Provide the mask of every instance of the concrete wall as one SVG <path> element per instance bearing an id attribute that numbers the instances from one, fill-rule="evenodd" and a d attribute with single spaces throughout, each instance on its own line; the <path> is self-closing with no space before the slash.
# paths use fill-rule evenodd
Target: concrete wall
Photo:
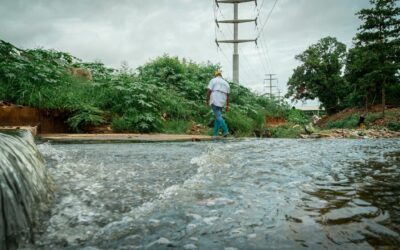
<path id="1" fill-rule="evenodd" d="M 64 133 L 69 132 L 69 127 L 65 122 L 68 118 L 65 113 L 53 110 L 44 110 L 27 107 L 19 106 L 0 106 L 0 126 L 38 126 L 38 133 Z"/>

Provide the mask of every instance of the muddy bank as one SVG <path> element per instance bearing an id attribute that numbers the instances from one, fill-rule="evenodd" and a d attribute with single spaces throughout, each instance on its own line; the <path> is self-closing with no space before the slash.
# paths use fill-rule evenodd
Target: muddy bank
<path id="1" fill-rule="evenodd" d="M 40 109 L 16 105 L 6 104 L 2 103 L 4 104 L 0 104 L 0 127 L 12 126 L 16 126 L 20 127 L 25 126 L 37 127 L 37 133 L 65 133 L 70 131 L 69 126 L 64 122 L 69 118 L 65 112 L 58 110 L 50 110 Z"/>

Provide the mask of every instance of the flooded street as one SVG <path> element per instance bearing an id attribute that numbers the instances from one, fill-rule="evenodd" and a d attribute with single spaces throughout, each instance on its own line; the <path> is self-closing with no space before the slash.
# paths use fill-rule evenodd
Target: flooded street
<path id="1" fill-rule="evenodd" d="M 260 140 L 248 140 L 199 143 L 99 144 L 72 144 L 58 145 L 42 144 L 38 146 L 45 157 L 56 186 L 56 199 L 50 215 L 42 227 L 43 232 L 36 235 L 35 249 L 161 249 L 173 247 L 183 249 L 282 249 L 320 248 L 371 249 L 378 247 L 400 248 L 400 140 L 292 140 L 288 139 Z"/>

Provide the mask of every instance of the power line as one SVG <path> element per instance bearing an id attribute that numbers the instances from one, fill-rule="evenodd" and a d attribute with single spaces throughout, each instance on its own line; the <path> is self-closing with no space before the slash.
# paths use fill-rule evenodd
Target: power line
<path id="1" fill-rule="evenodd" d="M 261 29 L 260 28 L 259 30 L 257 25 L 258 32 L 257 39 L 261 38 L 260 45 L 261 43 L 262 50 L 266 60 L 267 64 L 269 64 L 269 68 L 271 68 L 273 72 L 274 71 L 272 62 L 269 56 L 268 47 L 268 45 L 265 38 L 263 33 L 262 32 L 271 16 L 275 7 L 277 4 L 278 0 L 275 0 L 275 1 L 266 19 L 263 24 L 263 25 Z"/>
<path id="2" fill-rule="evenodd" d="M 249 72 L 252 71 L 253 75 L 257 75 L 257 73 L 255 73 L 254 69 L 253 69 L 248 65 L 250 65 L 249 61 L 250 62 L 248 58 L 247 59 L 247 55 L 243 52 L 241 48 L 239 48 L 239 52 L 243 55 L 244 58 L 247 62 L 245 70 L 248 70 L 249 68 Z M 220 31 L 223 35 L 224 37 L 226 36 L 222 29 L 220 29 Z M 252 78 L 248 76 L 252 74 L 249 74 L 249 73 L 245 71 L 245 72 L 249 78 L 249 79 Z M 230 29 L 229 31 L 230 35 L 233 35 L 232 31 Z M 267 72 L 266 70 L 265 72 Z"/>
<path id="3" fill-rule="evenodd" d="M 268 69 L 267 71 L 268 66 L 267 63 L 268 63 L 267 58 L 265 54 L 265 50 L 262 48 L 263 46 L 262 41 L 263 43 L 262 39 L 259 43 L 261 47 L 261 48 L 260 48 L 257 43 L 257 49 L 261 62 L 262 65 L 264 70 L 264 73 L 267 73 Z M 259 31 L 258 24 L 256 27 L 257 31 Z M 263 56 L 265 57 L 265 62 L 263 57 Z M 262 5 L 264 2 L 263 0 Z"/>
<path id="4" fill-rule="evenodd" d="M 270 58 L 266 41 L 264 40 L 266 40 L 264 36 L 265 35 L 262 35 L 260 41 L 260 45 L 262 49 L 262 51 L 269 69 L 272 69 L 270 70 L 274 71 L 271 59 Z"/>
<path id="5" fill-rule="evenodd" d="M 274 4 L 265 21 L 263 24 L 259 34 L 258 33 L 257 39 L 259 38 L 261 33 L 268 21 L 271 16 L 272 13 L 278 1 L 279 0 L 275 0 Z"/>
<path id="6" fill-rule="evenodd" d="M 263 56 L 262 51 L 258 45 L 257 48 L 257 52 L 261 62 L 262 68 L 263 66 L 263 68 L 265 74 L 268 70 L 266 69 L 268 68 L 265 61 L 264 60 Z"/>
<path id="7" fill-rule="evenodd" d="M 214 20 L 218 19 L 217 18 L 217 10 L 216 5 L 214 0 L 212 0 L 213 4 L 213 6 L 212 4 L 213 8 Z M 218 60 L 221 61 L 220 51 L 218 50 L 221 48 L 217 47 L 216 50 L 217 50 Z M 215 40 L 217 39 L 217 26 L 214 26 L 214 30 Z M 227 60 L 227 61 L 229 65 L 229 60 Z"/>
<path id="8" fill-rule="evenodd" d="M 254 70 L 254 69 L 249 66 L 250 64 L 250 62 L 247 56 L 242 50 L 239 46 L 239 51 L 243 56 L 244 58 L 247 62 L 248 63 L 243 65 L 247 66 L 243 69 L 245 69 L 246 76 L 247 74 L 248 79 L 249 79 L 253 78 L 248 76 L 251 76 L 253 73 L 253 75 L 257 75 L 257 74 Z M 220 33 L 224 36 L 222 37 L 226 37 L 226 35 L 221 28 L 220 30 L 219 28 Z M 230 35 L 233 36 L 233 34 L 231 30 L 229 28 L 228 30 Z M 264 73 L 268 72 L 267 71 L 266 69 Z M 262 77 L 262 73 L 260 76 Z M 254 78 L 253 79 L 254 81 Z"/>
<path id="9" fill-rule="evenodd" d="M 261 11 L 263 7 L 265 0 L 263 0 L 259 8 L 258 9 L 257 16 L 256 14 L 256 19 L 258 19 L 261 13 Z"/>
<path id="10" fill-rule="evenodd" d="M 244 68 L 244 72 L 250 80 L 251 77 L 251 74 L 247 70 L 251 68 L 247 68 L 248 66 L 248 64 L 244 64 L 246 65 L 246 68 Z M 225 33 L 224 33 L 222 29 L 219 29 L 220 33 L 222 34 L 223 38 L 226 38 L 227 37 Z M 239 50 L 243 55 L 246 60 L 247 60 L 247 57 L 246 56 L 241 49 L 240 47 Z M 232 31 L 229 30 L 231 35 L 233 35 Z M 221 51 L 223 50 L 221 49 L 223 48 L 219 47 Z"/>
<path id="11" fill-rule="evenodd" d="M 268 68 L 271 68 L 268 65 L 268 55 L 266 54 L 266 50 L 264 48 L 263 40 L 261 39 L 257 46 L 257 50 L 260 57 L 261 63 L 264 69 L 264 73 L 266 73 L 268 72 Z M 258 27 L 257 25 L 257 29 L 258 31 Z M 263 38 L 262 36 L 261 38 Z"/>
<path id="12" fill-rule="evenodd" d="M 246 67 L 248 67 L 255 77 L 257 74 L 257 72 L 253 69 L 255 68 L 250 67 L 250 63 L 251 64 L 248 58 L 244 52 L 240 49 L 239 49 L 241 53 L 243 56 L 243 57 L 247 63 L 246 65 L 245 63 Z M 251 78 L 250 76 L 249 79 Z"/>

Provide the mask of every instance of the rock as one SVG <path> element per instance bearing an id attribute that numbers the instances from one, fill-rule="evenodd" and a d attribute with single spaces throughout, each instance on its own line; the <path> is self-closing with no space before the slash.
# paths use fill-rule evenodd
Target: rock
<path id="1" fill-rule="evenodd" d="M 313 115 L 311 119 L 312 120 L 312 124 L 315 125 L 316 125 L 319 120 L 322 120 L 320 119 L 322 118 L 317 115 Z"/>
<path id="2" fill-rule="evenodd" d="M 93 80 L 92 74 L 90 70 L 85 68 L 70 67 L 69 70 L 69 71 L 71 74 L 71 75 L 88 80 Z"/>
<path id="3" fill-rule="evenodd" d="M 315 132 L 315 128 L 313 127 L 312 123 L 309 124 L 304 127 L 304 129 L 307 134 L 311 134 Z"/>
<path id="4" fill-rule="evenodd" d="M 357 134 L 359 136 L 364 136 L 367 134 L 363 131 L 358 131 Z"/>

